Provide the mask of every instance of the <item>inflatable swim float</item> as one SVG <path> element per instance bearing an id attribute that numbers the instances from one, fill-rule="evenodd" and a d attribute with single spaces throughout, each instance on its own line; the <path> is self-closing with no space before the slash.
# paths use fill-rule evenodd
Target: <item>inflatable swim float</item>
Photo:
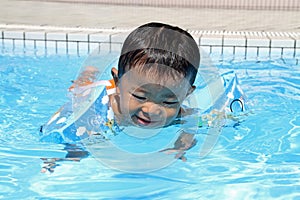
<path id="1" fill-rule="evenodd" d="M 108 96 L 115 92 L 115 86 L 113 81 L 109 80 L 99 80 L 99 67 L 90 66 L 86 66 L 77 79 L 73 83 L 69 89 L 70 101 L 65 104 L 55 112 L 51 118 L 40 129 L 42 141 L 58 143 L 75 143 L 92 135 L 106 139 L 108 135 L 115 135 L 120 129 L 113 119 L 113 112 L 108 107 L 103 105 L 108 104 Z M 239 85 L 237 77 L 233 71 L 220 75 L 213 70 L 206 72 L 200 68 L 195 82 L 196 90 L 187 98 L 183 104 L 184 106 L 200 110 L 200 114 L 197 127 L 210 126 L 214 117 L 219 113 L 238 112 L 245 110 L 245 96 Z M 112 67 L 118 65 L 115 61 L 105 68 L 105 72 L 109 74 Z"/>

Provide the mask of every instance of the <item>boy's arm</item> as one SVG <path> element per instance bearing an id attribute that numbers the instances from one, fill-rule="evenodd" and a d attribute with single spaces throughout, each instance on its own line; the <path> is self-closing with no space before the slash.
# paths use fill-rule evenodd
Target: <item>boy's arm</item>
<path id="1" fill-rule="evenodd" d="M 161 152 L 172 153 L 176 153 L 175 158 L 185 161 L 187 160 L 185 156 L 184 157 L 185 152 L 195 146 L 197 142 L 198 141 L 194 138 L 195 134 L 193 134 L 194 130 L 190 129 L 192 127 L 196 124 L 198 127 L 198 119 L 195 123 L 195 119 L 194 117 L 183 120 L 183 117 L 190 116 L 194 116 L 195 112 L 195 110 L 191 108 L 186 107 L 186 108 L 181 107 L 180 111 L 178 115 L 178 119 L 181 119 L 175 123 L 181 123 L 182 129 L 180 130 L 180 134 L 179 136 L 175 142 L 173 148 L 169 148 L 159 151 Z"/>

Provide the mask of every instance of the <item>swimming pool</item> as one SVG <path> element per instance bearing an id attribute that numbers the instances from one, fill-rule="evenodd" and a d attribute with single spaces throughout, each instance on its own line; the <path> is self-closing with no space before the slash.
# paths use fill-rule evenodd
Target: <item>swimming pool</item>
<path id="1" fill-rule="evenodd" d="M 299 112 L 300 104 L 300 78 L 299 59 L 292 55 L 283 58 L 279 52 L 278 56 L 260 58 L 255 57 L 249 58 L 237 57 L 224 53 L 222 57 L 211 55 L 216 66 L 224 73 L 234 70 L 239 78 L 240 84 L 247 96 L 248 111 L 238 116 L 238 121 L 228 120 L 213 151 L 207 157 L 199 158 L 199 149 L 198 145 L 189 151 L 187 162 L 177 161 L 165 168 L 149 173 L 133 174 L 111 169 L 92 157 L 85 158 L 79 162 L 61 162 L 55 169 L 54 173 L 41 173 L 42 162 L 40 157 L 63 157 L 66 153 L 64 145 L 39 142 L 39 126 L 46 122 L 51 114 L 67 101 L 66 92 L 71 80 L 75 78 L 86 56 L 69 55 L 56 53 L 49 55 L 40 55 L 33 52 L 15 54 L 9 50 L 2 50 L 0 56 L 0 105 L 1 109 L 0 124 L 0 197 L 7 199 L 55 199 L 59 198 L 78 199 L 166 199 L 171 197 L 181 199 L 300 199 L 300 116 Z"/>

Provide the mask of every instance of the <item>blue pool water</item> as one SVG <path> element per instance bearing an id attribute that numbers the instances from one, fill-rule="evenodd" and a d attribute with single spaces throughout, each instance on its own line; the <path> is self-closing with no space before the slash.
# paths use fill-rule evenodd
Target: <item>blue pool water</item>
<path id="1" fill-rule="evenodd" d="M 213 150 L 207 157 L 199 158 L 198 144 L 187 153 L 187 162 L 177 161 L 165 168 L 149 173 L 133 174 L 110 169 L 91 156 L 76 162 L 67 161 L 60 162 L 53 173 L 41 173 L 42 162 L 40 157 L 63 157 L 66 153 L 62 144 L 40 143 L 39 128 L 61 105 L 67 101 L 66 90 L 76 75 L 85 57 L 59 55 L 39 56 L 14 55 L 5 53 L 0 55 L 0 198 L 7 199 L 164 199 L 172 198 L 181 199 L 300 199 L 300 65 L 296 58 L 284 59 L 279 58 L 271 59 L 230 59 L 224 58 L 215 62 L 221 73 L 234 70 L 239 78 L 240 84 L 247 96 L 248 111 L 238 115 L 238 121 L 228 120 Z"/>

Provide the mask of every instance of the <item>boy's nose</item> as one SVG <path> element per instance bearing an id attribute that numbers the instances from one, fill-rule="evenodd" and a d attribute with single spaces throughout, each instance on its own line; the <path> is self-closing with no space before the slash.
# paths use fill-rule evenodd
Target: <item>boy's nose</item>
<path id="1" fill-rule="evenodd" d="M 145 114 L 150 115 L 148 117 L 158 116 L 161 115 L 162 111 L 162 109 L 160 105 L 159 104 L 151 103 L 153 102 L 149 102 L 145 103 L 142 107 L 142 110 Z"/>

